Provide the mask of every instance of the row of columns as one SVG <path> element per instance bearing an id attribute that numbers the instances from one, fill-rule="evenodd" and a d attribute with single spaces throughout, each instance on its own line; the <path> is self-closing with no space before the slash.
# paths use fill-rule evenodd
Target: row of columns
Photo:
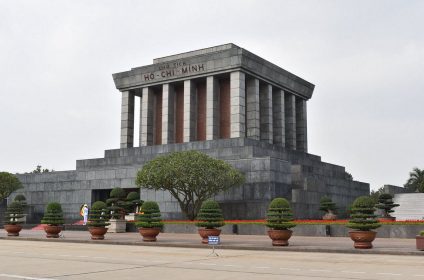
<path id="1" fill-rule="evenodd" d="M 222 138 L 231 138 L 246 137 L 282 146 L 289 149 L 307 152 L 307 128 L 306 101 L 290 93 L 263 82 L 256 78 L 247 78 L 243 72 L 238 71 L 230 73 L 229 90 L 229 135 L 220 135 L 220 121 L 223 117 L 220 106 L 227 105 L 222 98 L 220 104 L 220 81 L 214 76 L 206 77 L 206 118 L 205 125 L 206 135 L 205 140 L 212 140 Z M 174 84 L 167 83 L 162 85 L 162 104 L 155 104 L 155 90 L 151 87 L 142 88 L 140 102 L 140 129 L 139 146 L 146 146 L 159 143 L 164 144 L 174 143 L 176 139 L 176 129 L 175 122 L 177 111 L 182 109 L 183 122 L 182 135 L 183 142 L 196 141 L 197 123 L 197 107 L 196 100 L 198 88 L 193 80 L 185 80 L 183 87 L 183 102 L 181 108 L 176 108 L 177 94 Z M 122 91 L 121 121 L 121 148 L 134 147 L 134 107 L 135 97 L 133 91 Z M 155 131 L 159 128 L 159 132 Z"/>

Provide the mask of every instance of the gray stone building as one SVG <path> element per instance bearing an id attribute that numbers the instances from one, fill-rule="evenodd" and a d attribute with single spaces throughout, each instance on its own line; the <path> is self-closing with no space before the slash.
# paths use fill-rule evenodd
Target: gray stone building
<path id="1" fill-rule="evenodd" d="M 292 202 L 296 218 L 317 218 L 321 216 L 318 207 L 320 198 L 325 195 L 329 196 L 338 204 L 342 213 L 357 196 L 369 194 L 369 185 L 349 179 L 344 167 L 322 162 L 319 156 L 309 154 L 307 139 L 307 102 L 312 96 L 314 85 L 232 43 L 155 59 L 152 64 L 113 74 L 114 82 L 122 97 L 121 116 L 120 149 L 106 150 L 103 158 L 76 161 L 76 170 L 36 174 L 18 175 L 25 187 L 23 192 L 32 208 L 32 218 L 36 220 L 41 216 L 47 203 L 53 201 L 62 203 L 67 220 L 78 219 L 79 206 L 83 203 L 105 198 L 110 189 L 117 186 L 130 190 L 135 189 L 135 173 L 148 161 L 158 155 L 171 152 L 196 149 L 216 158 L 225 160 L 243 172 L 246 177 L 246 183 L 216 197 L 223 207 L 226 219 L 256 219 L 264 217 L 268 203 L 274 198 L 280 196 L 286 197 Z M 140 190 L 143 200 L 157 200 L 165 218 L 183 218 L 177 202 L 168 192 Z M 139 144 L 134 145 L 134 121 L 136 117 L 140 120 Z M 140 102 L 140 112 L 135 112 L 135 102 Z"/>

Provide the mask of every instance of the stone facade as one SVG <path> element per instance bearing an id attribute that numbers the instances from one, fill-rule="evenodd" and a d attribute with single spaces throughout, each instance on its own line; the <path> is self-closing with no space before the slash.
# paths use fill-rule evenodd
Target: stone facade
<path id="1" fill-rule="evenodd" d="M 102 199 L 113 186 L 134 190 L 136 173 L 145 163 L 158 155 L 176 151 L 199 150 L 213 157 L 225 160 L 245 174 L 247 183 L 215 197 L 223 207 L 225 219 L 256 219 L 264 217 L 268 203 L 275 197 L 282 196 L 291 200 L 297 218 L 319 218 L 322 214 L 318 211 L 320 198 L 325 195 L 330 196 L 338 205 L 342 213 L 355 198 L 369 193 L 369 184 L 348 180 L 344 167 L 323 163 L 319 157 L 307 153 L 307 101 L 311 98 L 314 85 L 283 69 L 233 44 L 227 44 L 211 48 L 155 59 L 153 64 L 136 68 L 113 75 L 115 85 L 122 95 L 121 114 L 121 140 L 120 149 L 105 151 L 104 158 L 77 161 L 76 170 L 37 174 L 18 175 L 25 187 L 23 191 L 34 214 L 29 218 L 35 220 L 39 219 L 47 203 L 53 201 L 62 203 L 67 220 L 79 219 L 80 204 Z M 158 201 L 166 219 L 183 219 L 178 203 L 168 192 L 140 190 L 142 199 Z M 140 124 L 139 147 L 134 147 L 135 97 L 140 97 Z"/>

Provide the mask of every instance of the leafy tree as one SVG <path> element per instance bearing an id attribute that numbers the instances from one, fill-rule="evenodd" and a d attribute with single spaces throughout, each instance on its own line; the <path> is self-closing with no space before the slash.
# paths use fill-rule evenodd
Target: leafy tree
<path id="1" fill-rule="evenodd" d="M 224 226 L 225 223 L 221 208 L 217 202 L 213 200 L 206 200 L 206 201 L 202 203 L 200 210 L 197 216 L 197 221 L 196 226 L 200 227 L 204 227 L 207 229 L 211 229 Z"/>
<path id="2" fill-rule="evenodd" d="M 43 173 L 54 172 L 54 170 L 52 169 L 50 170 L 46 168 L 44 170 L 41 165 L 37 165 L 36 168 L 37 169 L 35 169 L 30 173 L 38 174 Z"/>
<path id="3" fill-rule="evenodd" d="M 284 198 L 274 198 L 271 202 L 268 209 L 266 221 L 266 226 L 275 230 L 286 230 L 290 228 L 297 226 L 293 221 L 294 220 L 292 211 L 289 202 Z"/>
<path id="4" fill-rule="evenodd" d="M 11 193 L 21 188 L 22 188 L 22 184 L 16 176 L 10 173 L 6 172 L 0 172 L 0 202 L 7 198 Z"/>
<path id="5" fill-rule="evenodd" d="M 166 155 L 157 157 L 146 164 L 143 167 L 137 174 L 136 182 L 137 186 L 148 189 L 169 191 L 172 196 L 177 200 L 183 213 L 191 220 L 195 218 L 203 202 L 215 195 L 230 188 L 244 183 L 244 176 L 240 172 L 224 161 L 212 158 L 205 154 L 197 151 L 186 151 L 182 152 L 176 152 Z"/>
<path id="6" fill-rule="evenodd" d="M 111 224 L 109 222 L 108 224 L 109 218 L 109 214 L 107 210 L 107 204 L 101 201 L 97 201 L 93 203 L 89 214 L 88 221 L 87 225 L 90 227 L 105 227 L 109 225 Z"/>
<path id="7" fill-rule="evenodd" d="M 420 170 L 420 169 L 416 167 L 410 172 L 409 176 L 410 176 L 406 183 L 405 183 L 404 187 L 413 192 L 417 192 L 416 191 L 420 192 L 424 192 L 424 169 Z"/>
<path id="8" fill-rule="evenodd" d="M 389 214 L 395 212 L 392 209 L 399 206 L 399 204 L 395 204 L 393 201 L 393 197 L 392 195 L 387 193 L 384 193 L 380 195 L 378 199 L 378 204 L 375 205 L 376 208 L 381 209 L 384 211 L 384 216 L 385 218 L 389 218 L 392 216 Z"/>
<path id="9" fill-rule="evenodd" d="M 337 204 L 333 202 L 332 199 L 326 196 L 325 196 L 320 199 L 320 210 L 329 213 L 331 210 L 331 212 L 335 212 L 337 208 L 336 205 Z"/>
<path id="10" fill-rule="evenodd" d="M 136 226 L 142 228 L 162 228 L 163 226 L 163 222 L 162 222 L 160 210 L 158 204 L 154 201 L 147 201 L 142 204 L 141 209 L 141 213 L 136 215 Z"/>
<path id="11" fill-rule="evenodd" d="M 367 196 L 358 197 L 353 203 L 351 210 L 351 215 L 350 213 L 351 218 L 346 226 L 350 228 L 362 231 L 368 231 L 380 227 L 380 225 L 376 219 L 374 204 L 374 202 L 371 197 Z"/>
<path id="12" fill-rule="evenodd" d="M 380 195 L 384 193 L 384 187 L 381 187 L 377 190 L 371 190 L 370 195 L 371 199 L 373 200 L 374 204 L 377 204 L 378 203 L 378 199 Z"/>
<path id="13" fill-rule="evenodd" d="M 106 202 L 108 206 L 108 210 L 110 211 L 112 220 L 113 219 L 124 219 L 125 213 L 124 204 L 125 206 L 126 191 L 120 187 L 116 187 L 112 189 L 110 193 L 110 197 Z"/>

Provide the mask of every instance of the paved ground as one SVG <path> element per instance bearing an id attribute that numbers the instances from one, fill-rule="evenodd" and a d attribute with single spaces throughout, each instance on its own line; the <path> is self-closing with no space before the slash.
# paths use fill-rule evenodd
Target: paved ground
<path id="1" fill-rule="evenodd" d="M 288 279 L 292 280 L 313 279 L 317 280 L 324 279 L 424 279 L 423 256 L 363 255 L 352 254 L 324 253 L 239 250 L 217 250 L 219 256 L 207 256 L 211 253 L 211 249 L 116 245 L 56 242 L 43 242 L 12 240 L 0 240 L 0 280 L 27 279 L 37 280 L 46 279 L 151 279 L 182 279 L 186 280 L 195 279 L 255 279 Z"/>
<path id="2" fill-rule="evenodd" d="M 290 240 L 290 246 L 286 247 L 273 247 L 268 236 L 262 235 L 221 235 L 222 246 L 220 244 L 221 249 L 263 250 L 315 252 L 350 253 L 371 254 L 416 255 L 424 256 L 424 251 L 416 251 L 415 239 L 377 238 L 374 242 L 374 248 L 370 250 L 358 250 L 353 248 L 353 243 L 350 238 L 340 237 L 311 237 L 293 236 Z M 161 233 L 158 237 L 158 242 L 154 243 L 149 243 L 143 242 L 141 236 L 137 233 L 107 233 L 105 241 L 91 241 L 89 232 L 83 231 L 64 231 L 62 238 L 54 240 L 46 240 L 44 231 L 40 230 L 23 230 L 20 237 L 14 238 L 19 240 L 40 241 L 67 242 L 107 244 L 133 245 L 156 246 L 194 248 L 203 248 L 208 246 L 200 243 L 200 237 L 196 234 L 183 234 Z M 4 239 L 6 235 L 5 230 L 0 230 L 0 239 Z"/>

